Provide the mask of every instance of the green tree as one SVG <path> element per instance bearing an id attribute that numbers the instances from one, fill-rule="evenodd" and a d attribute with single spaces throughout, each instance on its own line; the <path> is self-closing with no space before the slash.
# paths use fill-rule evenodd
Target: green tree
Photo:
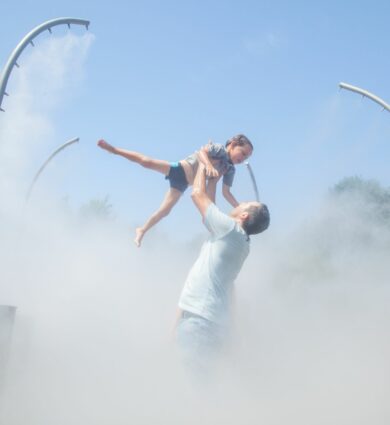
<path id="1" fill-rule="evenodd" d="M 308 283 L 310 285 L 322 282 L 355 281 L 359 280 L 369 282 L 375 273 L 378 276 L 388 275 L 387 259 L 390 248 L 390 189 L 384 187 L 375 180 L 366 180 L 356 176 L 344 178 L 329 189 L 329 193 L 315 215 L 307 218 L 286 243 L 285 249 L 280 253 L 281 257 L 278 262 L 278 269 L 274 277 L 276 284 L 287 285 Z"/>
<path id="2" fill-rule="evenodd" d="M 390 225 L 390 188 L 386 188 L 382 186 L 375 180 L 365 180 L 357 176 L 344 178 L 330 190 L 331 196 L 337 201 L 345 201 L 350 202 L 355 206 L 359 206 L 360 212 L 366 216 L 370 222 L 374 221 L 380 224 Z"/>
<path id="3" fill-rule="evenodd" d="M 82 218 L 87 219 L 92 219 L 109 220 L 113 218 L 112 213 L 112 204 L 109 203 L 109 199 L 108 194 L 105 198 L 101 199 L 92 199 L 87 203 L 81 206 L 80 210 L 80 214 Z"/>

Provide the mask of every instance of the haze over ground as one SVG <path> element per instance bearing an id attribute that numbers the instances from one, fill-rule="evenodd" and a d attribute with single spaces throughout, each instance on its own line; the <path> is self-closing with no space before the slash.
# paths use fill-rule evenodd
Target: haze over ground
<path id="1" fill-rule="evenodd" d="M 85 109 L 75 106 L 75 98 L 84 106 L 91 100 L 76 93 L 89 89 L 91 70 L 87 65 L 94 50 L 101 51 L 99 33 L 67 32 L 41 39 L 34 50 L 23 55 L 23 66 L 13 74 L 6 113 L 0 117 L 0 212 L 1 304 L 17 305 L 18 309 L 6 378 L 1 388 L 0 422 L 9 425 L 140 423 L 209 423 L 326 424 L 330 422 L 346 424 L 388 424 L 389 359 L 389 221 L 376 213 L 387 210 L 388 197 L 381 204 L 368 196 L 375 188 L 351 190 L 329 198 L 327 191 L 346 176 L 358 174 L 379 180 L 384 194 L 389 194 L 385 139 L 389 126 L 376 106 L 328 89 L 329 98 L 316 108 L 317 123 L 303 129 L 310 134 L 294 155 L 288 142 L 299 139 L 306 110 L 297 103 L 295 114 L 299 123 L 287 126 L 292 138 L 282 139 L 282 130 L 274 125 L 273 139 L 265 140 L 253 159 L 263 198 L 271 207 L 271 227 L 265 234 L 252 238 L 252 252 L 237 282 L 237 311 L 232 344 L 210 390 L 193 388 L 182 370 L 169 336 L 180 288 L 206 234 L 187 194 L 169 218 L 146 238 L 141 250 L 132 245 L 133 227 L 156 206 L 167 184 L 95 149 L 96 136 L 106 133 L 118 139 L 126 133 L 112 122 L 84 117 Z M 179 143 L 184 139 L 172 130 L 172 143 L 146 143 L 140 127 L 132 134 L 138 147 L 146 147 L 149 153 L 183 155 L 204 136 L 230 134 L 236 123 L 222 129 L 223 116 L 219 116 L 221 127 L 205 128 L 185 146 Z M 56 146 L 78 133 L 82 129 L 80 143 L 62 152 L 39 181 L 28 206 L 24 196 L 36 169 Z M 111 219 L 80 211 L 91 199 L 103 199 L 107 194 L 113 206 Z M 110 116 L 130 114 L 123 98 L 116 93 L 117 104 L 106 104 Z M 236 191 L 243 196 L 252 196 L 249 180 L 241 169 Z M 81 128 L 64 115 L 71 109 L 84 122 Z M 286 182 L 301 166 L 301 174 L 287 186 Z M 163 103 L 163 97 L 153 85 L 156 103 Z M 280 121 L 283 128 L 285 112 L 278 107 Z M 266 108 L 273 108 L 271 97 L 265 97 Z M 291 157 L 291 168 L 281 159 Z M 101 88 L 108 90 L 110 78 Z M 151 118 L 159 116 L 151 109 Z M 261 128 L 272 129 L 262 122 Z"/>

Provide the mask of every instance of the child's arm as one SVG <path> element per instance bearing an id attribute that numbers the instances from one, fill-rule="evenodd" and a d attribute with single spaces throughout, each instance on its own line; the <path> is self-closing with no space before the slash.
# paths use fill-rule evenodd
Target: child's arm
<path id="1" fill-rule="evenodd" d="M 206 171 L 206 176 L 211 177 L 219 177 L 219 173 L 218 172 L 214 167 L 211 162 L 208 155 L 208 149 L 207 145 L 201 148 L 198 153 L 198 157 L 200 161 L 204 164 Z"/>
<path id="2" fill-rule="evenodd" d="M 234 207 L 238 206 L 239 204 L 239 203 L 235 198 L 230 191 L 230 187 L 228 185 L 224 184 L 223 183 L 223 187 L 222 192 L 225 199 Z"/>

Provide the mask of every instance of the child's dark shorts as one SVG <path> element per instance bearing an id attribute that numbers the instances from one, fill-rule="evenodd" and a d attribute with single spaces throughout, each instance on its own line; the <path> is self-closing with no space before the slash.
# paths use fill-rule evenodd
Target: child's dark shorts
<path id="1" fill-rule="evenodd" d="M 171 165 L 169 173 L 164 179 L 168 179 L 170 183 L 170 187 L 178 190 L 183 193 L 187 188 L 188 184 L 183 167 L 182 166 L 179 162 L 172 162 Z"/>

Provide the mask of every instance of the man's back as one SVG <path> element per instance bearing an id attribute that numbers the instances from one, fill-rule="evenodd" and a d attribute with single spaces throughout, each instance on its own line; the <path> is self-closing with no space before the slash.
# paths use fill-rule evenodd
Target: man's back
<path id="1" fill-rule="evenodd" d="M 209 238 L 203 245 L 199 256 L 189 273 L 179 303 L 180 308 L 203 317 L 214 322 L 220 322 L 224 320 L 229 310 L 231 292 L 233 284 L 249 252 L 249 238 L 241 227 L 237 224 L 235 220 L 220 211 L 214 204 L 210 204 L 205 215 L 204 222 L 211 234 Z"/>

